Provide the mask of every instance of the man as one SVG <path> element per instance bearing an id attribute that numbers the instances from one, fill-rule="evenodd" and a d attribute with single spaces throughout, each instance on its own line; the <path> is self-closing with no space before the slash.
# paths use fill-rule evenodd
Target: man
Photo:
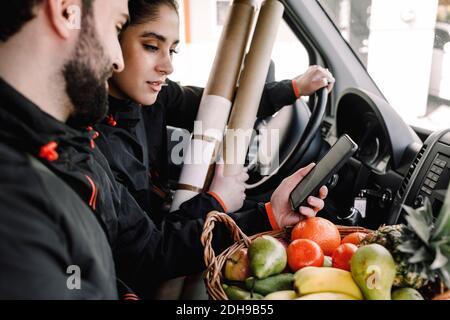
<path id="1" fill-rule="evenodd" d="M 144 292 L 157 278 L 164 279 L 197 272 L 204 269 L 200 239 L 204 219 L 188 219 L 178 212 L 165 219 L 160 231 L 137 204 L 124 187 L 116 182 L 106 160 L 94 145 L 94 132 L 80 132 L 69 127 L 64 123 L 70 115 L 82 127 L 103 118 L 107 108 L 107 80 L 110 75 L 123 69 L 123 62 L 117 35 L 127 20 L 127 0 L 17 0 L 0 2 L 0 124 L 0 253 L 0 299 L 114 299 L 118 297 L 115 275 L 139 292 Z M 259 204 L 251 210 L 231 215 L 247 235 L 296 223 L 302 218 L 298 213 L 290 212 L 287 198 L 291 190 L 311 168 L 311 165 L 286 179 L 274 193 L 271 202 L 265 205 Z M 214 248 L 219 251 L 230 245 L 231 241 L 226 228 L 216 228 Z M 307 215 L 313 215 L 323 207 L 323 201 L 312 197 Z M 81 23 L 77 29 L 76 18 L 77 8 L 81 8 Z M 322 189 L 321 198 L 326 197 L 326 189 Z"/>
<path id="2" fill-rule="evenodd" d="M 116 40 L 118 28 L 126 23 L 128 11 L 127 0 L 67 1 L 14 0 L 1 2 L 0 27 L 0 157 L 0 298 L 7 299 L 21 298 L 44 299 L 110 299 L 117 298 L 114 264 L 108 240 L 96 218 L 82 200 L 64 180 L 72 180 L 76 172 L 69 172 L 64 176 L 52 168 L 54 175 L 36 160 L 39 156 L 49 162 L 57 159 L 65 161 L 76 154 L 67 155 L 58 151 L 60 145 L 89 139 L 63 125 L 70 114 L 76 114 L 88 121 L 104 114 L 105 86 L 114 66 L 117 72 L 124 68 L 120 48 Z M 74 24 L 79 17 L 68 14 L 77 14 L 76 8 L 81 8 L 81 25 Z M 102 33 L 102 44 L 95 36 Z M 77 277 L 81 273 L 81 282 Z"/>

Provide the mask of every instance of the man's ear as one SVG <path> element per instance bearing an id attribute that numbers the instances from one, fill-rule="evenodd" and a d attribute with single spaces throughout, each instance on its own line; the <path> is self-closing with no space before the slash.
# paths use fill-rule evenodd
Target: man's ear
<path id="1" fill-rule="evenodd" d="M 81 15 L 82 13 L 80 0 L 46 0 L 47 6 L 46 10 L 50 20 L 51 25 L 60 36 L 65 39 L 69 37 L 72 30 L 79 30 L 81 27 Z"/>

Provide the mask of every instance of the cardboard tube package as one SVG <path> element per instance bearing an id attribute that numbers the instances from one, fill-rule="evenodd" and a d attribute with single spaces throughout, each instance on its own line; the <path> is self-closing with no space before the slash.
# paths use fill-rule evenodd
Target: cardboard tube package
<path id="1" fill-rule="evenodd" d="M 272 51 L 284 10 L 283 4 L 276 0 L 266 0 L 263 4 L 259 15 L 249 52 L 245 60 L 245 65 L 239 81 L 239 88 L 236 95 L 227 130 L 225 139 L 224 156 L 225 163 L 224 174 L 226 176 L 238 174 L 242 170 L 257 114 L 269 67 Z"/>
<path id="2" fill-rule="evenodd" d="M 256 0 L 235 0 L 231 6 L 227 21 L 224 27 L 208 82 L 201 101 L 190 145 L 184 157 L 183 166 L 178 185 L 170 211 L 176 211 L 180 205 L 204 190 L 210 165 L 215 161 L 216 152 L 223 139 L 223 134 L 229 117 L 233 99 L 245 52 L 253 25 L 253 21 L 257 5 Z"/>

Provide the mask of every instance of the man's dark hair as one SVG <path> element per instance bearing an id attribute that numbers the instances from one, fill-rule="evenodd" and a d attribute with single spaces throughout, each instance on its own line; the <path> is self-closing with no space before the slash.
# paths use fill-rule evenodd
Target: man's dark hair
<path id="1" fill-rule="evenodd" d="M 16 0 L 12 1 L 0 1 L 0 41 L 4 42 L 8 40 L 8 38 L 18 32 L 23 26 L 27 22 L 31 20 L 35 17 L 34 13 L 34 9 L 36 5 L 41 4 L 43 0 Z"/>
<path id="2" fill-rule="evenodd" d="M 129 3 L 130 25 L 140 24 L 157 19 L 159 11 L 160 6 L 165 5 L 172 9 L 178 13 L 178 4 L 177 0 L 130 0 Z"/>
<path id="3" fill-rule="evenodd" d="M 36 6 L 42 4 L 43 0 L 0 0 L 0 41 L 3 42 L 7 41 L 10 37 L 19 32 L 24 25 L 35 17 L 34 11 Z M 83 6 L 88 7 L 91 5 L 93 0 L 83 0 Z"/>

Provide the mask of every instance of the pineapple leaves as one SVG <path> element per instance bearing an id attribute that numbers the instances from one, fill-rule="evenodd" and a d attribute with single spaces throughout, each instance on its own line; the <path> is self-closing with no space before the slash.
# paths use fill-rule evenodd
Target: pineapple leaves
<path id="1" fill-rule="evenodd" d="M 400 252 L 413 254 L 414 253 L 417 251 L 417 247 L 418 241 L 412 240 L 409 240 L 405 241 L 401 244 L 397 246 L 397 248 Z"/>
<path id="2" fill-rule="evenodd" d="M 436 253 L 435 258 L 433 262 L 430 267 L 432 271 L 433 270 L 440 269 L 445 266 L 448 262 L 448 258 L 442 253 L 440 248 L 439 246 L 434 249 L 436 249 Z"/>
<path id="3" fill-rule="evenodd" d="M 426 261 L 429 256 L 425 247 L 421 247 L 413 256 L 408 259 L 408 262 L 412 264 L 413 264 L 421 262 Z"/>
<path id="4" fill-rule="evenodd" d="M 437 239 L 445 237 L 450 237 L 450 185 L 447 189 L 447 193 L 444 204 L 438 216 L 437 220 L 435 224 L 435 229 L 433 233 L 433 239 Z"/>
<path id="5" fill-rule="evenodd" d="M 431 235 L 431 230 L 429 226 L 433 223 L 428 221 L 432 220 L 431 204 L 429 202 L 427 197 L 425 201 L 425 206 L 418 209 L 414 209 L 408 206 L 404 206 L 404 210 L 408 213 L 405 218 L 408 223 L 409 227 L 412 228 L 417 235 L 424 243 L 428 243 Z M 430 211 L 428 211 L 428 206 L 429 208 Z"/>

